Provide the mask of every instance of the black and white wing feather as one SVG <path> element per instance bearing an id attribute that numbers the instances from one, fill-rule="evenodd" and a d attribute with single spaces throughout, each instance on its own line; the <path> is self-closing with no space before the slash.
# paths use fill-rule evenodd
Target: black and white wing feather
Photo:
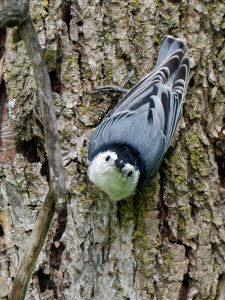
<path id="1" fill-rule="evenodd" d="M 143 184 L 149 181 L 156 173 L 169 146 L 177 125 L 181 110 L 188 79 L 190 62 L 188 57 L 184 56 L 185 50 L 185 46 L 183 42 L 170 36 L 166 36 L 163 41 L 160 50 L 155 69 L 147 75 L 132 88 L 103 120 L 97 127 L 91 137 L 89 148 L 89 161 L 105 146 L 111 145 L 116 143 L 134 147 L 139 154 L 145 166 L 145 176 Z"/>

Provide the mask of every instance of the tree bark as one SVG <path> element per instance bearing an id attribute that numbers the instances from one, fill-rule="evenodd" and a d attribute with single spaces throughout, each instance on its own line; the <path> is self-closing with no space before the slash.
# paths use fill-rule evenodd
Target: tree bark
<path id="1" fill-rule="evenodd" d="M 225 195 L 225 134 L 224 130 L 225 74 L 225 3 L 218 1 L 159 1 L 155 0 L 105 1 L 42 1 L 32 0 L 32 14 L 40 43 L 44 51 L 53 90 L 66 179 L 67 207 L 55 218 L 36 265 L 25 299 L 48 299 L 145 300 L 149 299 L 166 300 L 181 300 L 224 299 L 225 249 L 224 205 Z M 166 33 L 181 38 L 186 42 L 191 62 L 191 77 L 179 127 L 159 174 L 147 187 L 132 198 L 115 203 L 88 181 L 86 173 L 87 146 L 90 133 L 109 109 L 121 98 L 121 94 L 97 95 L 90 92 L 99 85 L 122 85 L 131 70 L 135 69 L 134 75 L 126 88 L 129 88 L 154 67 L 161 40 Z M 7 299 L 16 270 L 26 250 L 34 223 L 48 190 L 43 128 L 35 113 L 36 91 L 33 73 L 23 42 L 19 40 L 16 30 L 7 30 L 7 43 L 4 37 L 5 31 L 0 31 L 0 41 L 1 51 L 5 46 L 4 65 L 0 72 L 1 84 L 0 97 L 0 235 L 0 299 Z M 0 54 L 0 66 L 4 63 Z M 6 86 L 7 100 L 4 90 Z"/>

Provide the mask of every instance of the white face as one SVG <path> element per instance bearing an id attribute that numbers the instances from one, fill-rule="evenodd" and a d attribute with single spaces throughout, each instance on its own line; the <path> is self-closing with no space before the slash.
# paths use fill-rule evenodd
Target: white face
<path id="1" fill-rule="evenodd" d="M 110 151 L 104 151 L 106 152 L 99 153 L 91 162 L 88 169 L 88 175 L 91 181 L 97 186 L 104 191 L 109 195 L 111 199 L 116 200 L 121 200 L 131 195 L 135 192 L 140 174 L 140 173 L 137 169 L 136 171 L 134 166 L 128 163 L 124 165 L 118 161 L 117 153 Z"/>

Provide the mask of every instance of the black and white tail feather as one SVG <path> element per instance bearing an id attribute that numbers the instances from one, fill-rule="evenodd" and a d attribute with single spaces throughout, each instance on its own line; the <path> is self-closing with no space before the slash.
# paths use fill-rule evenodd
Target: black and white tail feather
<path id="1" fill-rule="evenodd" d="M 189 73 L 190 63 L 188 56 L 185 56 L 186 47 L 182 41 L 170 36 L 165 36 L 162 42 L 155 69 L 138 82 L 106 116 L 103 120 L 97 127 L 91 137 L 89 145 L 89 153 L 88 158 L 90 163 L 88 172 L 90 175 L 90 168 L 94 168 L 92 162 L 97 155 L 105 151 L 111 151 L 115 148 L 123 157 L 124 151 L 128 151 L 136 162 L 136 166 L 140 173 L 137 186 L 143 186 L 154 177 L 160 166 L 176 129 L 179 117 L 181 113 L 184 95 L 186 90 Z M 104 190 L 101 186 L 94 182 L 96 184 Z"/>

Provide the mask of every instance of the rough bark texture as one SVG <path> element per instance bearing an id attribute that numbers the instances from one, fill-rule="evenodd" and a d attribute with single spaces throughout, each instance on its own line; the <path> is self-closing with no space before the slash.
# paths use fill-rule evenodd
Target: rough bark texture
<path id="1" fill-rule="evenodd" d="M 59 1 L 44 1 L 32 0 L 32 11 L 39 40 L 44 50 L 53 87 L 66 175 L 67 193 L 67 208 L 56 217 L 37 263 L 26 299 L 62 299 L 131 300 L 216 299 L 221 300 L 225 298 L 225 229 L 224 225 L 225 175 L 224 103 L 225 95 L 225 3 L 221 1 L 159 1 L 155 0 L 105 1 Z M 89 182 L 86 175 L 87 141 L 90 133 L 109 108 L 118 101 L 119 95 L 104 96 L 90 95 L 90 91 L 96 86 L 105 84 L 121 84 L 133 67 L 135 72 L 130 86 L 153 68 L 161 39 L 166 33 L 183 38 L 186 42 L 191 60 L 191 78 L 180 124 L 161 171 L 150 185 L 134 197 L 117 203 L 112 202 Z M 0 167 L 0 299 L 6 299 L 19 262 L 22 258 L 29 241 L 29 237 L 39 210 L 48 190 L 47 177 L 47 159 L 43 154 L 43 128 L 36 111 L 36 92 L 34 78 L 24 46 L 14 30 L 7 30 L 7 41 L 5 45 L 5 30 L 0 31 L 0 42 L 1 50 L 5 46 L 3 78 L 0 93 L 0 155 L 11 158 Z M 9 114 L 6 110 L 6 96 L 2 85 L 6 86 Z M 16 155 L 12 131 L 9 125 L 10 120 L 16 140 Z"/>

